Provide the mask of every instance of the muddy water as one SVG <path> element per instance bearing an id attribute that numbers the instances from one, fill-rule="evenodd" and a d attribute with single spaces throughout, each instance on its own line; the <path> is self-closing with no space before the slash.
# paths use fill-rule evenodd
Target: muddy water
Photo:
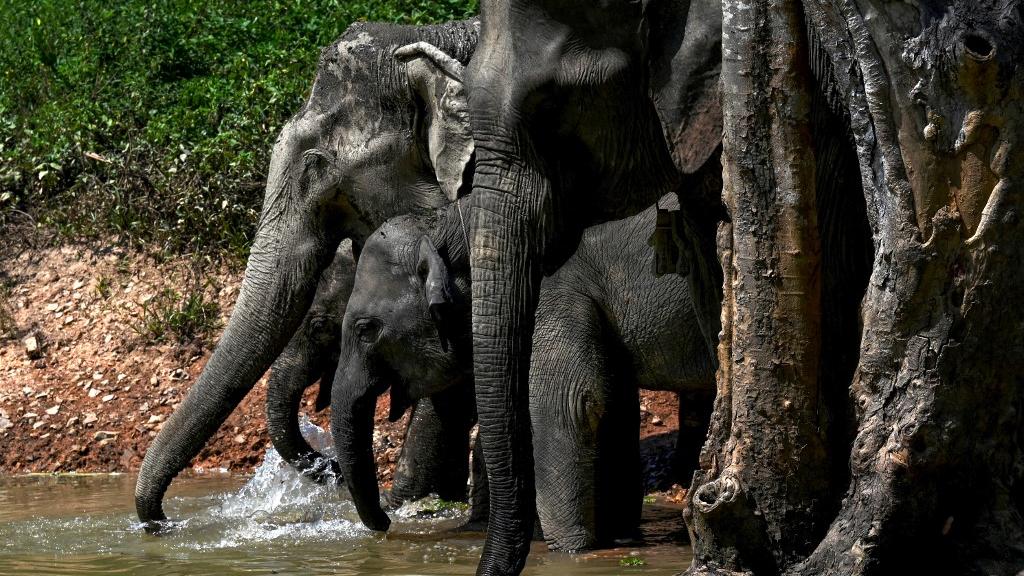
<path id="1" fill-rule="evenodd" d="M 243 477 L 214 473 L 176 479 L 164 503 L 168 516 L 181 520 L 170 533 L 159 537 L 144 534 L 133 512 L 133 475 L 67 476 L 29 476 L 0 478 L 0 574 L 134 574 L 187 575 L 210 574 L 387 574 L 392 575 L 473 574 L 482 544 L 482 535 L 450 532 L 462 519 L 463 511 L 419 503 L 391 513 L 394 523 L 387 536 L 371 532 L 361 526 L 345 491 L 308 484 L 281 464 L 280 458 L 270 449 L 263 466 L 252 476 Z M 547 553 L 541 543 L 535 543 L 525 574 L 546 575 L 676 574 L 689 564 L 689 548 L 677 544 L 683 526 L 678 511 L 645 506 L 645 545 L 577 555 Z"/>

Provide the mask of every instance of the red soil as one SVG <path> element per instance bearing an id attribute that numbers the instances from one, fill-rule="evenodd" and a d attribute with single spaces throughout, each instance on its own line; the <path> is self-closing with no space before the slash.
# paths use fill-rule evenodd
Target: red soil
<path id="1" fill-rule="evenodd" d="M 95 249 L 80 245 L 35 249 L 24 245 L 0 247 L 0 447 L 0 473 L 137 471 L 146 448 L 202 370 L 216 336 L 185 344 L 156 342 L 141 333 L 144 304 L 168 288 L 184 293 L 190 286 L 203 286 L 204 294 L 219 305 L 221 328 L 226 324 L 242 275 L 240 269 L 207 263 L 197 275 L 186 259 L 160 260 L 120 249 Z M 194 467 L 251 471 L 260 461 L 268 440 L 264 407 L 266 384 L 265 375 L 194 461 Z M 376 452 L 382 482 L 389 484 L 403 435 L 405 419 L 394 424 L 386 421 L 388 399 L 385 395 L 377 406 Z M 678 427 L 676 395 L 670 393 L 643 392 L 642 438 L 672 432 Z M 30 357 L 24 340 L 34 335 L 40 348 L 38 357 Z M 326 428 L 328 414 L 309 414 L 314 422 Z M 305 404 L 311 413 L 316 387 L 308 391 Z"/>

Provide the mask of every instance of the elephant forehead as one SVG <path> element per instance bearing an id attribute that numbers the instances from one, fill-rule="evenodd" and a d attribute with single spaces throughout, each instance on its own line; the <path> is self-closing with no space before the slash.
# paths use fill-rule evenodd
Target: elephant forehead
<path id="1" fill-rule="evenodd" d="M 409 305 L 416 296 L 418 287 L 414 272 L 410 269 L 401 253 L 396 254 L 395 246 L 381 241 L 367 243 L 358 263 L 352 297 L 349 302 L 349 309 L 358 314 L 380 315 L 389 310 Z M 376 233 L 373 238 L 379 237 Z"/>

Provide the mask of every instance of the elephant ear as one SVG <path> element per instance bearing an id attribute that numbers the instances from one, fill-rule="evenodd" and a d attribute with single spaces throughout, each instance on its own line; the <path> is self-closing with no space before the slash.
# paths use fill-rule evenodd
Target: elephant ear
<path id="1" fill-rule="evenodd" d="M 648 12 L 649 31 L 651 86 L 655 105 L 675 165 L 683 174 L 693 174 L 709 159 L 722 142 L 723 120 L 720 88 L 722 15 L 720 0 L 694 0 L 690 2 L 663 2 L 652 5 Z"/>
<path id="2" fill-rule="evenodd" d="M 410 88 L 424 105 L 424 117 L 428 154 L 441 188 L 450 200 L 455 200 L 462 185 L 463 173 L 473 154 L 474 146 L 469 120 L 468 100 L 463 82 L 463 65 L 430 43 L 417 42 L 397 49 L 394 57 L 406 63 L 406 72 Z"/>
<path id="3" fill-rule="evenodd" d="M 446 264 L 437 251 L 432 241 L 426 236 L 422 236 L 419 241 L 418 254 L 417 274 L 422 284 L 424 297 L 431 317 L 437 328 L 443 350 L 447 351 L 450 343 L 450 324 L 451 316 L 450 311 L 454 301 L 453 296 L 452 280 Z"/>

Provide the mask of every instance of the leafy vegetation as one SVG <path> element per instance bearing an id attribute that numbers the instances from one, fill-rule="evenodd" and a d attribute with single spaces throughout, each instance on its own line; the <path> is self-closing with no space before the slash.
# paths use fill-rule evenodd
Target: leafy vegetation
<path id="1" fill-rule="evenodd" d="M 258 213 L 270 148 L 280 126 L 301 104 L 311 84 L 320 48 L 339 36 L 352 21 L 365 20 L 418 23 L 466 18 L 476 12 L 476 0 L 311 0 L 228 2 L 209 0 L 121 0 L 10 0 L 0 3 L 0 161 L 0 230 L 17 220 L 29 220 L 74 239 L 119 235 L 122 242 L 164 251 L 245 255 Z"/>
<path id="2" fill-rule="evenodd" d="M 620 558 L 619 565 L 622 567 L 639 567 L 647 565 L 644 559 L 638 556 L 632 555 Z"/>
<path id="3" fill-rule="evenodd" d="M 214 299 L 207 297 L 205 287 L 200 286 L 194 288 L 183 295 L 172 289 L 166 289 L 148 301 L 143 303 L 139 322 L 134 328 L 146 342 L 169 342 L 183 345 L 195 342 L 202 344 L 219 328 L 219 307 Z"/>

